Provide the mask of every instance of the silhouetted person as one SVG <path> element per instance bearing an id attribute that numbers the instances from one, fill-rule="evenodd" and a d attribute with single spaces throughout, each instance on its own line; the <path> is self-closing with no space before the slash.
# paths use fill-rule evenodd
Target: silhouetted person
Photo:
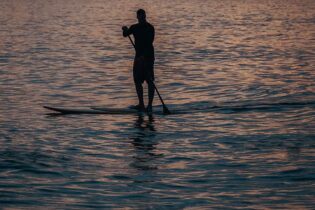
<path id="1" fill-rule="evenodd" d="M 155 91 L 153 82 L 154 80 L 154 59 L 155 61 L 154 53 L 154 49 L 153 44 L 155 33 L 154 27 L 146 21 L 146 14 L 143 9 L 139 9 L 137 12 L 138 23 L 133 25 L 129 29 L 126 25 L 122 27 L 123 32 L 123 36 L 126 37 L 133 34 L 135 41 L 135 47 L 136 53 L 134 61 L 133 69 L 133 73 L 134 81 L 139 102 L 137 106 L 132 107 L 143 112 L 145 109 L 143 97 L 143 89 L 142 85 L 145 80 L 148 85 L 148 93 L 149 99 L 147 109 L 148 113 L 152 113 L 152 105 Z"/>

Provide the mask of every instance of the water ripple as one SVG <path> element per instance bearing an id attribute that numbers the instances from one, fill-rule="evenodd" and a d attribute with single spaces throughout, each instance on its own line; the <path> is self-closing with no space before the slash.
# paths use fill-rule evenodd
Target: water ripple
<path id="1" fill-rule="evenodd" d="M 137 0 L 99 1 L 14 1 L 0 1 L 0 190 L 1 208 L 28 209 L 49 208 L 72 209 L 91 208 L 162 209 L 310 209 L 314 207 L 314 120 L 315 111 L 314 36 L 314 17 L 315 5 L 313 0 L 261 2 L 257 0 L 233 1 L 176 0 L 172 1 L 160 0 L 154 2 Z M 41 106 L 45 105 L 88 107 L 92 106 L 125 107 L 137 103 L 132 76 L 132 66 L 134 50 L 129 41 L 121 36 L 121 26 L 135 23 L 135 11 L 140 7 L 146 9 L 149 21 L 156 27 L 156 59 L 155 64 L 156 84 L 173 116 L 155 115 L 151 117 L 143 115 L 70 115 L 49 116 Z M 158 97 L 154 101 L 155 109 L 162 110 Z"/>

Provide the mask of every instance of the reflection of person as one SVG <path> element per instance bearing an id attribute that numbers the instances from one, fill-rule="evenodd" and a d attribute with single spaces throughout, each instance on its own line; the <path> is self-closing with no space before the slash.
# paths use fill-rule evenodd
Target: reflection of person
<path id="1" fill-rule="evenodd" d="M 137 106 L 132 107 L 143 112 L 145 109 L 143 97 L 143 89 L 142 84 L 145 80 L 148 85 L 148 93 L 149 99 L 147 109 L 148 113 L 152 113 L 152 105 L 155 91 L 153 82 L 154 80 L 154 49 L 153 44 L 155 33 L 154 27 L 150 23 L 146 21 L 146 14 L 143 9 L 139 9 L 137 12 L 138 23 L 133 25 L 129 29 L 126 25 L 122 27 L 123 32 L 123 36 L 126 37 L 133 34 L 135 41 L 135 45 L 136 53 L 134 61 L 133 71 L 133 75 L 137 94 L 139 102 Z"/>
<path id="2" fill-rule="evenodd" d="M 141 115 L 140 114 L 134 124 L 134 128 L 138 131 L 134 133 L 131 134 L 133 135 L 128 138 L 132 140 L 132 143 L 135 149 L 134 161 L 132 165 L 134 167 L 138 169 L 145 170 L 152 170 L 157 169 L 157 167 L 155 161 L 160 155 L 156 154 L 155 150 L 156 148 L 157 143 L 155 137 L 154 119 L 153 116 L 148 116 L 148 120 L 145 120 L 143 116 Z"/>
<path id="3" fill-rule="evenodd" d="M 147 129 L 151 131 L 156 131 L 154 125 L 154 119 L 153 115 L 149 115 L 148 117 L 148 121 L 145 121 L 142 115 L 138 115 L 138 118 L 136 122 L 135 123 L 135 128 L 139 129 L 139 130 L 143 131 Z"/>

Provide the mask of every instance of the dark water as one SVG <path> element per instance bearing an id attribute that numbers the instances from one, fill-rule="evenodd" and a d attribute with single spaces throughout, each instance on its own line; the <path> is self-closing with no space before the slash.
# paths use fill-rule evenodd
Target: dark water
<path id="1" fill-rule="evenodd" d="M 250 0 L 172 0 L 143 1 L 137 0 L 77 1 L 3 0 L 0 6 L 0 209 L 71 209 L 94 208 L 161 209 L 315 209 L 315 203 L 315 121 L 315 2 L 311 0 L 270 0 L 266 1 Z M 140 7 L 147 9 L 149 21 L 156 27 L 156 83 L 170 109 L 182 113 L 166 116 L 156 114 L 152 117 L 132 115 L 84 115 L 48 116 L 42 105 L 125 107 L 136 102 L 135 93 L 131 73 L 133 49 L 128 40 L 121 36 L 121 26 L 134 23 L 136 9 Z M 160 105 L 157 97 L 154 105 Z"/>

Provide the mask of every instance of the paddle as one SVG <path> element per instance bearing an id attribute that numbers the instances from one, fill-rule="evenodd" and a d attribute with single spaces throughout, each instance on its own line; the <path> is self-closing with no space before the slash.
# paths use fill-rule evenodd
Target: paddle
<path id="1" fill-rule="evenodd" d="M 171 113 L 165 104 L 155 84 L 151 79 L 151 81 L 156 91 L 163 106 L 163 113 L 166 114 L 171 114 Z M 128 36 L 128 37 L 131 43 L 136 50 L 135 45 L 133 41 L 129 35 Z"/>

